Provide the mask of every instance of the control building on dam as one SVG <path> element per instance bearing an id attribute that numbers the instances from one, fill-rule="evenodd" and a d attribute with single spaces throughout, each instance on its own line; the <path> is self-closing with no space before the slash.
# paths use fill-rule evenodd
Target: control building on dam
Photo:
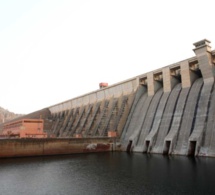
<path id="1" fill-rule="evenodd" d="M 194 44 L 194 57 L 189 58 L 165 67 L 135 77 L 110 86 L 108 86 L 72 99 L 49 107 L 24 116 L 24 118 L 40 118 L 44 119 L 44 129 L 50 136 L 62 138 L 67 137 L 74 137 L 78 138 L 91 137 L 103 137 L 107 136 L 112 137 L 116 136 L 122 151 L 149 153 L 205 156 L 215 156 L 215 97 L 214 80 L 215 50 L 211 50 L 210 41 L 205 39 Z"/>

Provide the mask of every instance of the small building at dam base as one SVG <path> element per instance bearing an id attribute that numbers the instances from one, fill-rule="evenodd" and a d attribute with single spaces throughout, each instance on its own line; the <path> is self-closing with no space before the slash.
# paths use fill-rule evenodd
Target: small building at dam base
<path id="1" fill-rule="evenodd" d="M 47 136 L 47 132 L 46 134 L 43 130 L 44 123 L 42 119 L 21 119 L 23 120 L 18 120 L 11 122 L 9 122 L 3 125 L 3 130 L 1 135 L 0 133 L 0 137 L 11 138 L 11 137 L 16 138 L 46 138 Z"/>
<path id="2" fill-rule="evenodd" d="M 59 139 L 75 138 L 80 139 L 115 137 L 117 143 L 121 151 L 175 155 L 209 156 L 215 158 L 215 88 L 214 84 L 215 70 L 215 50 L 211 49 L 210 40 L 204 39 L 194 43 L 194 56 L 190 58 L 186 59 L 147 73 L 141 74 L 133 78 L 111 85 L 106 84 L 99 85 L 100 89 L 29 114 L 22 117 L 16 120 L 27 119 L 38 119 L 41 117 L 44 121 L 44 129 L 48 137 L 54 136 Z"/>

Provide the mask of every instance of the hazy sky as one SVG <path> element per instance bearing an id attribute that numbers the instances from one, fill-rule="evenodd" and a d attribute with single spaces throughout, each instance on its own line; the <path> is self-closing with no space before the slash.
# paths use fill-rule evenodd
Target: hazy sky
<path id="1" fill-rule="evenodd" d="M 110 85 L 193 56 L 193 43 L 205 38 L 211 41 L 212 50 L 215 46 L 214 0 L 152 0 L 148 1 L 140 0 L 0 0 L 0 60 L 1 70 L 0 81 L 1 85 L 0 106 L 17 113 L 29 113 L 98 89 L 99 82 L 106 82 Z"/>

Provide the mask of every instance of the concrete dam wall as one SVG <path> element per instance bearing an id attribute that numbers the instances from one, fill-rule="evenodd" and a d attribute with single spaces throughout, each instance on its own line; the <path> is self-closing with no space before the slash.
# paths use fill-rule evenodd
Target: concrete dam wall
<path id="1" fill-rule="evenodd" d="M 215 60 L 214 55 L 215 52 L 211 50 L 208 39 L 195 43 L 194 51 L 197 56 L 149 73 L 139 78 L 140 82 L 140 86 L 138 90 L 141 95 L 136 104 L 133 104 L 121 138 L 122 149 L 128 151 L 150 153 L 171 154 L 188 155 L 211 156 L 215 156 L 215 99 L 214 76 L 214 64 Z"/>
<path id="2" fill-rule="evenodd" d="M 193 50 L 196 56 L 179 62 L 148 73 L 140 75 L 131 79 L 100 90 L 95 91 L 90 93 L 59 104 L 49 107 L 50 113 L 51 124 L 50 132 L 57 137 L 99 137 L 108 136 L 108 132 L 116 132 L 121 144 L 122 151 L 153 153 L 186 155 L 215 156 L 215 100 L 214 77 L 215 73 L 214 69 L 215 57 L 215 51 L 212 51 L 208 40 L 205 39 L 194 44 L 195 48 Z"/>
<path id="3" fill-rule="evenodd" d="M 67 101 L 53 106 L 49 108 L 51 114 L 50 119 L 52 121 L 52 125 L 49 131 L 57 137 L 74 137 L 78 138 L 83 137 L 101 137 L 108 136 L 108 132 L 117 135 L 115 136 L 120 136 L 124 127 L 126 120 L 135 97 L 135 93 L 138 86 L 138 82 L 136 78 L 132 78 L 132 79 L 116 84 L 112 86 L 101 89 Z"/>
<path id="4" fill-rule="evenodd" d="M 205 39 L 194 44 L 195 48 L 193 50 L 196 56 L 159 69 L 104 88 L 92 92 L 52 106 L 28 115 L 23 118 L 43 118 L 45 126 L 44 128 L 49 135 L 59 138 L 65 138 L 74 137 L 79 138 L 102 137 L 112 137 L 117 136 L 122 151 L 152 153 L 186 155 L 215 156 L 215 93 L 214 78 L 215 72 L 214 68 L 215 60 L 215 50 L 212 51 L 208 40 Z"/>

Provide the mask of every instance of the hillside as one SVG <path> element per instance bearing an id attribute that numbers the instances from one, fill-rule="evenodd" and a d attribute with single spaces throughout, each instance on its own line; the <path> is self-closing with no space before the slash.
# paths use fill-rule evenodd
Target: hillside
<path id="1" fill-rule="evenodd" d="M 8 110 L 1 107 L 0 108 L 0 124 L 7 121 L 11 120 L 17 117 L 22 116 L 22 114 L 16 114 L 12 112 L 8 111 Z"/>

